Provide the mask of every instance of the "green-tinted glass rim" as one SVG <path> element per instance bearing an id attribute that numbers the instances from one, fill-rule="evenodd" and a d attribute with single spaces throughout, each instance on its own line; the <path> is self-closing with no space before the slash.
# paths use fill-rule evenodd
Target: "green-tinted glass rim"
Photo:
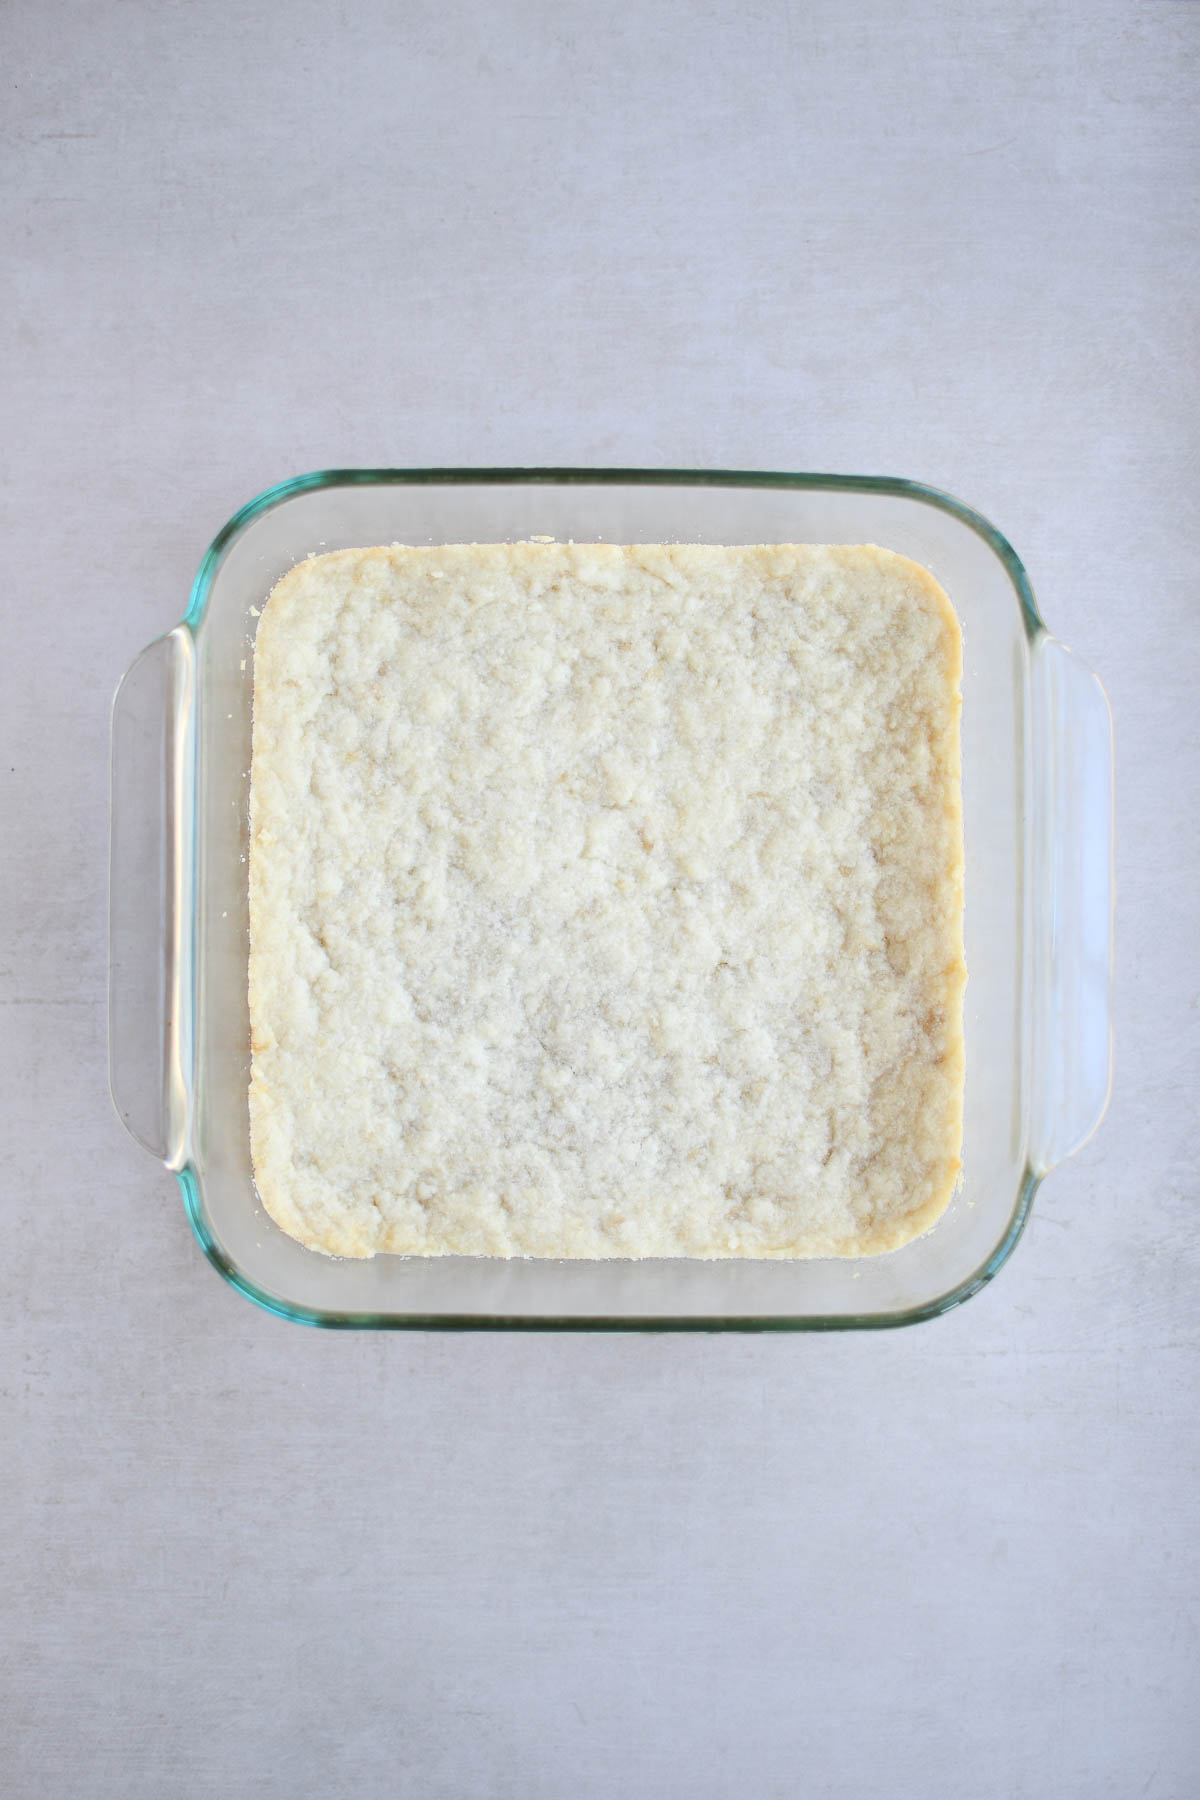
<path id="1" fill-rule="evenodd" d="M 923 483 L 896 477 L 760 471 L 585 468 L 457 468 L 330 469 L 297 476 L 263 491 L 235 513 L 212 541 L 196 575 L 183 623 L 194 629 L 201 624 L 215 575 L 230 545 L 247 526 L 270 509 L 302 494 L 328 486 L 449 485 L 667 486 L 862 491 L 912 498 L 952 515 L 983 538 L 1004 564 L 1018 596 L 1026 629 L 1031 639 L 1045 630 L 1026 570 L 1008 539 L 981 513 L 946 492 Z"/>
<path id="2" fill-rule="evenodd" d="M 1045 630 L 1025 568 L 1008 540 L 979 512 L 945 492 L 919 482 L 896 477 L 759 471 L 584 468 L 456 468 L 329 469 L 298 476 L 270 487 L 237 511 L 212 541 L 196 574 L 183 624 L 194 632 L 202 624 L 217 571 L 235 539 L 255 520 L 279 504 L 323 487 L 357 485 L 623 485 L 866 491 L 914 499 L 952 515 L 984 539 L 1004 565 L 1018 597 L 1025 629 L 1031 641 Z M 190 1163 L 175 1171 L 193 1233 L 209 1262 L 233 1288 L 273 1315 L 325 1329 L 441 1330 L 448 1331 L 718 1332 L 769 1333 L 890 1329 L 931 1320 L 960 1306 L 989 1283 L 1008 1260 L 1028 1219 L 1041 1176 L 1027 1165 L 1007 1229 L 996 1247 L 969 1278 L 920 1306 L 884 1313 L 823 1315 L 567 1316 L 413 1313 L 325 1310 L 287 1302 L 255 1283 L 228 1258 L 209 1230 L 198 1173 Z"/>
<path id="3" fill-rule="evenodd" d="M 935 1319 L 964 1303 L 988 1284 L 1007 1261 L 1026 1224 L 1040 1180 L 1032 1169 L 1025 1170 L 1014 1212 L 1001 1242 L 975 1273 L 960 1284 L 920 1306 L 889 1313 L 812 1315 L 579 1316 L 430 1313 L 385 1313 L 315 1309 L 283 1300 L 253 1282 L 223 1252 L 207 1227 L 198 1175 L 190 1163 L 176 1173 L 193 1233 L 208 1260 L 230 1285 L 269 1313 L 300 1323 L 327 1329 L 384 1330 L 632 1332 L 711 1332 L 774 1333 L 890 1329 Z"/>

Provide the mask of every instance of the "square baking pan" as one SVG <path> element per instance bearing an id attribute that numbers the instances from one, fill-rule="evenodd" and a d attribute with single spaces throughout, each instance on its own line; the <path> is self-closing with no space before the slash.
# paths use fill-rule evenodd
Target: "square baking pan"
<path id="1" fill-rule="evenodd" d="M 193 1231 L 210 1262 L 242 1293 L 285 1318 L 334 1327 L 783 1330 L 892 1326 L 932 1317 L 972 1296 L 999 1270 L 1016 1244 L 1042 1177 L 1088 1138 L 1103 1116 L 1110 1088 L 1112 960 L 1112 724 L 1106 697 L 1093 674 L 1044 627 L 1023 565 L 1000 533 L 972 508 L 921 484 L 888 478 L 772 473 L 540 470 L 331 470 L 282 483 L 245 506 L 220 532 L 202 562 L 183 621 L 141 653 L 122 680 L 113 705 L 110 906 L 110 1079 L 116 1110 L 134 1137 L 176 1175 Z M 331 1259 L 304 1249 L 272 1222 L 257 1197 L 250 1164 L 247 861 L 254 648 L 257 619 L 276 580 L 309 553 L 378 544 L 518 541 L 538 536 L 596 542 L 875 543 L 923 563 L 951 596 L 964 632 L 962 750 L 965 857 L 966 1079 L 962 1180 L 935 1229 L 888 1255 L 848 1260 L 589 1261 L 377 1256 L 370 1260 Z"/>

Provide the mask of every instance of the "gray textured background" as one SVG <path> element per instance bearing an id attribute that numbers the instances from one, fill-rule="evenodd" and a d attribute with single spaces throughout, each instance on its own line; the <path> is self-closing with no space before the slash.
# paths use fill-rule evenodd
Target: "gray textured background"
<path id="1" fill-rule="evenodd" d="M 1167 0 L 1059 4 L 797 0 L 236 5 L 9 0 L 0 13 L 0 408 L 2 1193 L 0 1587 L 0 1789 L 14 1796 L 390 1795 L 516 1797 L 1188 1797 L 1200 1790 L 1196 1724 L 1198 1057 L 1197 87 L 1200 5 Z M 1117 1088 L 1104 1132 L 1046 1185 L 1015 1261 L 987 1293 L 935 1325 L 879 1336 L 789 1339 L 318 1335 L 259 1314 L 214 1277 L 191 1240 L 173 1184 L 122 1136 L 105 1093 L 106 762 L 109 696 L 127 660 L 178 616 L 203 547 L 234 507 L 274 480 L 323 464 L 526 462 L 735 465 L 903 473 L 952 489 L 993 517 L 1024 555 L 1049 620 L 1106 678 L 1117 717 L 1120 905 Z"/>

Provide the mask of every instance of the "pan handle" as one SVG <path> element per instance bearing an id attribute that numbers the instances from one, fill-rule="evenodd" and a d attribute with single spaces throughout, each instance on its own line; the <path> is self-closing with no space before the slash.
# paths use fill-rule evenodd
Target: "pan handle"
<path id="1" fill-rule="evenodd" d="M 171 1168 L 184 1163 L 194 1015 L 190 947 L 183 924 L 190 915 L 193 874 L 194 652 L 191 633 L 182 625 L 145 648 L 124 675 L 112 703 L 110 781 L 109 980 L 109 1074 L 111 1095 L 119 1117 L 136 1141 Z"/>
<path id="2" fill-rule="evenodd" d="M 1030 1160 L 1040 1174 L 1077 1151 L 1098 1127 L 1108 1106 L 1112 1071 L 1114 875 L 1113 724 L 1108 699 L 1100 682 L 1080 658 L 1054 637 L 1044 633 L 1033 650 L 1033 856 L 1032 919 L 1034 963 L 1032 1070 L 1033 1082 Z"/>

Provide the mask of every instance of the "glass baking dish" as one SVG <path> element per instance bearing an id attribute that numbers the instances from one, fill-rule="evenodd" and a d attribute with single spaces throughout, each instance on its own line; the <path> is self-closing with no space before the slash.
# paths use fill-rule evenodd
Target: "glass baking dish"
<path id="1" fill-rule="evenodd" d="M 898 479 L 797 474 L 536 469 L 328 471 L 285 482 L 250 502 L 224 527 L 203 559 L 183 621 L 135 660 L 115 695 L 112 735 L 110 935 L 110 1077 L 115 1106 L 133 1136 L 176 1174 L 193 1231 L 209 1260 L 241 1292 L 284 1317 L 334 1327 L 781 1330 L 889 1326 L 936 1316 L 979 1291 L 1012 1253 L 1043 1175 L 1087 1140 L 1104 1114 L 1110 1085 L 1112 945 L 1112 722 L 1096 677 L 1044 628 L 1024 568 L 1004 538 L 974 510 L 931 488 Z M 312 551 L 395 542 L 513 541 L 536 536 L 612 542 L 875 543 L 912 557 L 935 574 L 956 606 L 964 632 L 962 739 L 966 891 L 966 1089 L 962 1184 L 934 1230 L 890 1255 L 849 1261 L 553 1261 L 379 1256 L 370 1261 L 332 1260 L 301 1248 L 264 1213 L 253 1185 L 248 1133 L 247 844 L 254 640 L 258 614 L 277 578 Z"/>

